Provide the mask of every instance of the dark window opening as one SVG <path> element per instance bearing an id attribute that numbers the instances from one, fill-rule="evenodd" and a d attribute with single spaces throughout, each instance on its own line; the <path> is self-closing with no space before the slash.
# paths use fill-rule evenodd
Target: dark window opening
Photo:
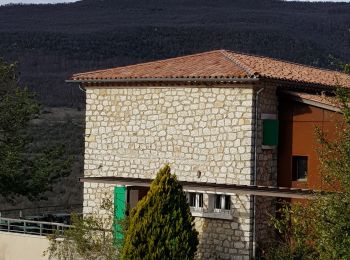
<path id="1" fill-rule="evenodd" d="M 225 210 L 230 210 L 231 208 L 231 200 L 230 195 L 225 195 Z"/>
<path id="2" fill-rule="evenodd" d="M 199 193 L 199 205 L 198 205 L 201 209 L 203 206 L 203 194 L 201 193 Z"/>
<path id="3" fill-rule="evenodd" d="M 127 206 L 126 215 L 129 215 L 129 211 L 135 207 L 136 207 L 137 203 L 145 196 L 146 196 L 149 190 L 149 187 L 133 186 L 128 186 L 127 189 L 127 199 L 126 197 L 127 202 Z"/>
<path id="4" fill-rule="evenodd" d="M 217 209 L 221 209 L 221 195 L 216 195 L 215 197 L 215 201 L 214 208 Z"/>
<path id="5" fill-rule="evenodd" d="M 196 207 L 196 193 L 189 193 L 189 206 L 192 207 Z"/>
<path id="6" fill-rule="evenodd" d="M 203 194 L 201 193 L 195 193 L 191 192 L 187 194 L 188 200 L 188 202 L 190 207 L 197 208 L 202 208 L 203 206 Z"/>
<path id="7" fill-rule="evenodd" d="M 230 195 L 215 195 L 214 205 L 214 209 L 226 210 L 230 210 L 231 208 L 231 199 Z"/>
<path id="8" fill-rule="evenodd" d="M 293 156 L 292 159 L 292 166 L 293 180 L 296 181 L 305 181 L 307 180 L 308 166 L 308 157 L 306 156 Z"/>

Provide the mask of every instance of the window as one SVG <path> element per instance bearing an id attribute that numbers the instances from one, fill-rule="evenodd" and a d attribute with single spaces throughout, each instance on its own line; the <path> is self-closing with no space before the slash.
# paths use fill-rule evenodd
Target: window
<path id="1" fill-rule="evenodd" d="M 203 210 L 203 195 L 204 194 L 200 193 L 189 192 L 188 194 L 187 192 L 187 197 L 189 205 L 192 210 L 200 211 Z"/>
<path id="2" fill-rule="evenodd" d="M 216 194 L 214 200 L 214 210 L 215 212 L 219 212 L 225 210 L 230 210 L 231 208 L 231 197 L 228 195 Z"/>
<path id="3" fill-rule="evenodd" d="M 132 186 L 128 186 L 127 189 L 127 200 L 126 198 L 127 204 L 129 209 L 133 209 L 137 204 L 147 193 L 149 189 L 148 187 Z"/>
<path id="4" fill-rule="evenodd" d="M 231 204 L 231 196 L 223 194 L 214 194 L 210 193 L 210 194 L 205 193 L 193 192 L 187 192 L 186 194 L 187 198 L 190 208 L 192 216 L 197 217 L 211 218 L 218 219 L 225 219 L 232 220 L 233 216 L 231 209 L 232 205 Z"/>
<path id="5" fill-rule="evenodd" d="M 308 164 L 308 157 L 306 156 L 293 156 L 292 159 L 292 168 L 293 180 L 296 181 L 305 181 L 307 180 Z"/>

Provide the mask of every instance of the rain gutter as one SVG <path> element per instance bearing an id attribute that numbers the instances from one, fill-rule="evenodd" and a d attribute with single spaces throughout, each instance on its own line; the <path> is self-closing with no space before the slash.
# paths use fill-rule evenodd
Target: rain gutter
<path id="1" fill-rule="evenodd" d="M 213 78 L 215 77 L 209 78 L 194 77 L 192 78 L 131 78 L 123 79 L 119 78 L 113 79 L 85 79 L 69 80 L 65 80 L 66 83 L 131 83 L 152 82 L 188 82 L 186 83 L 193 82 L 211 82 L 234 83 L 255 82 L 259 81 L 259 78 Z"/>

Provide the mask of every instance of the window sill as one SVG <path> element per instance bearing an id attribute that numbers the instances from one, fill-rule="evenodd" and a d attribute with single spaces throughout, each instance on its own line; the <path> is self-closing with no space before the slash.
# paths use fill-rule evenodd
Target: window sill
<path id="1" fill-rule="evenodd" d="M 203 208 L 197 207 L 190 207 L 191 214 L 192 213 L 203 213 L 204 209 L 203 211 Z"/>
<path id="2" fill-rule="evenodd" d="M 303 178 L 305 179 L 298 179 L 292 181 L 294 182 L 303 183 L 307 182 L 307 178 Z"/>
<path id="3" fill-rule="evenodd" d="M 273 149 L 276 149 L 277 147 L 277 145 L 262 145 L 262 147 L 260 147 L 264 150 L 266 150 L 271 149 L 269 150 Z"/>
<path id="4" fill-rule="evenodd" d="M 226 211 L 214 212 L 207 212 L 195 210 L 194 212 L 191 208 L 191 212 L 192 216 L 197 217 L 208 218 L 221 219 L 232 220 L 233 216 L 232 217 L 231 211 L 225 210 Z"/>

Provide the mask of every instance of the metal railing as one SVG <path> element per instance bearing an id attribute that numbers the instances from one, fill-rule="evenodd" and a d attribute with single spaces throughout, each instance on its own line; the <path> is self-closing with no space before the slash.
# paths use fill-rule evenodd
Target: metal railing
<path id="1" fill-rule="evenodd" d="M 63 213 L 78 212 L 76 213 L 82 212 L 82 209 L 83 205 L 81 204 L 75 203 L 77 204 L 61 205 L 55 205 L 41 206 L 31 207 L 23 208 L 25 207 L 17 208 L 5 208 L 7 209 L 1 208 L 0 211 L 0 218 L 2 217 L 13 218 L 18 218 L 16 217 L 22 218 L 22 216 L 35 215 L 35 216 L 42 215 L 53 214 L 59 212 L 59 213 Z"/>
<path id="2" fill-rule="evenodd" d="M 72 227 L 72 226 L 64 224 L 59 223 L 49 222 L 36 221 L 20 219 L 4 218 L 0 217 L 0 231 L 27 234 L 43 236 L 46 236 L 50 234 L 57 233 L 61 235 L 65 232 L 63 231 Z"/>

